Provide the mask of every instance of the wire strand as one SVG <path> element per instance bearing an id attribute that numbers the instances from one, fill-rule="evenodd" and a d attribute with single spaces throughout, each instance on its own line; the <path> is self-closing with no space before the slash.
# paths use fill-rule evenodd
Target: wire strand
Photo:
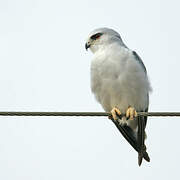
<path id="1" fill-rule="evenodd" d="M 111 114 L 112 113 L 104 112 L 27 112 L 11 111 L 0 111 L 0 116 L 110 116 Z M 137 112 L 138 116 L 170 116 L 180 116 L 180 112 Z"/>

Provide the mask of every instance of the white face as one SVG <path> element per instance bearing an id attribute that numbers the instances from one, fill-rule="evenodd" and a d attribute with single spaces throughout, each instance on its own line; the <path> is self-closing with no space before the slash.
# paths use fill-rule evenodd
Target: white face
<path id="1" fill-rule="evenodd" d="M 100 28 L 95 30 L 89 34 L 88 39 L 85 46 L 87 51 L 88 48 L 90 48 L 90 50 L 94 53 L 101 47 L 107 45 L 105 44 L 110 44 L 110 43 L 118 40 L 122 41 L 120 35 L 118 33 L 111 29 L 105 28 Z"/>
<path id="2" fill-rule="evenodd" d="M 92 35 L 91 34 L 87 41 L 86 46 L 86 51 L 89 47 L 93 53 L 98 47 L 96 47 L 100 45 L 104 42 L 102 42 L 104 38 L 105 35 L 101 32 L 97 32 L 99 33 L 96 33 Z"/>

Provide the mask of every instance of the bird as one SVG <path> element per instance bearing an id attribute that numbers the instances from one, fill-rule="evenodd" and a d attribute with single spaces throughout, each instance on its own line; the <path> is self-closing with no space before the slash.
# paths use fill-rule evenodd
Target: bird
<path id="1" fill-rule="evenodd" d="M 91 74 L 91 90 L 94 95 L 96 100 L 100 103 L 105 111 L 110 113 L 109 119 L 111 119 L 124 137 L 129 143 L 138 153 L 138 163 L 140 167 L 143 159 L 149 162 L 150 158 L 146 150 L 145 142 L 146 136 L 145 129 L 147 122 L 147 116 L 138 116 L 137 112 L 148 112 L 149 102 L 149 94 L 152 88 L 149 80 L 145 66 L 139 55 L 134 51 L 128 48 L 124 43 L 119 33 L 112 29 L 104 27 L 93 30 L 88 36 L 85 46 L 86 50 L 90 49 L 94 56 L 91 62 L 90 72 Z"/>

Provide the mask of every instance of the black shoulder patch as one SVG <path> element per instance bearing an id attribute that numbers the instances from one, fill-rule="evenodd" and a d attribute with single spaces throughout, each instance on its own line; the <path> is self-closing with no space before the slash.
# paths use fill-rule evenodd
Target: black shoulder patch
<path id="1" fill-rule="evenodd" d="M 133 56 L 134 54 L 135 58 L 140 64 L 143 68 L 145 73 L 147 73 L 146 68 L 142 60 L 139 56 L 134 50 L 133 52 Z"/>

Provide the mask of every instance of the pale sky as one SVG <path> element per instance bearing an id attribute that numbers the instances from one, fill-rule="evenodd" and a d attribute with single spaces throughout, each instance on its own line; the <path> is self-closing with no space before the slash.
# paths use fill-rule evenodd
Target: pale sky
<path id="1" fill-rule="evenodd" d="M 139 54 L 146 66 L 152 86 L 153 92 L 150 97 L 150 111 L 180 111 L 179 58 L 180 25 L 179 21 L 180 13 L 179 8 L 180 4 L 178 0 L 153 0 L 149 1 L 139 0 L 120 0 L 116 1 L 90 0 L 63 1 L 55 0 L 0 0 L 0 111 L 104 111 L 96 101 L 90 90 L 90 65 L 93 54 L 85 51 L 84 45 L 89 32 L 96 28 L 103 27 L 113 28 L 120 33 L 125 44 Z M 127 180 L 131 179 L 144 180 L 161 179 L 165 180 L 174 179 L 179 179 L 179 167 L 180 155 L 179 135 L 180 118 L 161 118 L 157 117 L 149 118 L 147 128 L 147 134 L 148 138 L 146 142 L 151 160 L 150 164 L 144 161 L 140 168 L 137 163 L 137 154 L 124 139 L 112 122 L 105 117 L 0 117 L 0 180 L 69 180 L 73 179 L 84 180 L 110 180 Z"/>

